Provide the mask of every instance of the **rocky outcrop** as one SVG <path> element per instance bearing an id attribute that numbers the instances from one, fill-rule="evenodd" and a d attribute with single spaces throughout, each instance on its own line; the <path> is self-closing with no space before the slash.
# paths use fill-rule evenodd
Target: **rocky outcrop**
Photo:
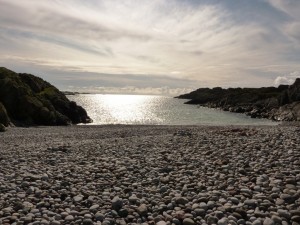
<path id="1" fill-rule="evenodd" d="M 6 109 L 2 103 L 0 101 L 0 123 L 5 126 L 8 126 L 10 121 L 9 122 L 9 117 L 8 117 Z"/>
<path id="2" fill-rule="evenodd" d="M 12 123 L 17 126 L 46 125 L 65 125 L 81 123 L 89 123 L 91 120 L 84 109 L 76 104 L 75 102 L 69 101 L 65 95 L 52 85 L 40 78 L 30 74 L 19 74 L 2 67 L 0 70 L 0 123 L 6 126 L 10 123 Z"/>
<path id="3" fill-rule="evenodd" d="M 198 104 L 202 106 L 222 109 L 228 111 L 239 113 L 243 113 L 254 118 L 265 118 L 283 121 L 300 121 L 300 79 L 298 77 L 293 85 L 281 85 L 278 87 L 246 88 L 235 88 L 223 89 L 219 87 L 211 89 L 207 88 L 201 88 L 190 93 L 179 96 L 176 98 L 187 99 L 191 99 L 185 104 Z"/>

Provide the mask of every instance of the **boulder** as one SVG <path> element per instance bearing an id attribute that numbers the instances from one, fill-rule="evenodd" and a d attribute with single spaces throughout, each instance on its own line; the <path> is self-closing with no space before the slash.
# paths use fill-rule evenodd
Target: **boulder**
<path id="1" fill-rule="evenodd" d="M 5 132 L 6 130 L 5 126 L 1 123 L 0 124 L 0 132 Z"/>
<path id="2" fill-rule="evenodd" d="M 285 121 L 300 121 L 300 102 L 296 102 L 282 106 L 275 112 L 273 116 L 276 120 Z"/>
<path id="3" fill-rule="evenodd" d="M 0 123 L 5 126 L 8 126 L 9 124 L 9 117 L 8 117 L 6 109 L 2 103 L 0 101 Z"/>
<path id="4" fill-rule="evenodd" d="M 30 74 L 19 74 L 2 67 L 0 70 L 0 101 L 3 107 L 0 106 L 0 121 L 5 122 L 4 125 L 8 125 L 7 120 L 2 119 L 8 117 L 10 121 L 16 125 L 22 126 L 41 125 L 65 125 L 91 122 L 91 120 L 84 109 L 68 99 L 67 97 L 54 86 L 40 78 Z"/>

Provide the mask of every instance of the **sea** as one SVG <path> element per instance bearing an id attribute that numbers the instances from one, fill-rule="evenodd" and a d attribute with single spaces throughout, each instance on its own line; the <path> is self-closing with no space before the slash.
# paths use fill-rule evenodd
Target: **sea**
<path id="1" fill-rule="evenodd" d="M 92 125 L 126 124 L 127 125 L 213 125 L 277 125 L 278 123 L 265 119 L 254 119 L 242 114 L 227 112 L 217 109 L 202 107 L 195 105 L 183 104 L 188 100 L 182 99 L 177 99 L 172 97 L 148 95 L 124 95 L 102 94 L 78 94 L 66 96 L 71 100 L 85 108 L 88 114 L 92 118 L 93 122 Z"/>

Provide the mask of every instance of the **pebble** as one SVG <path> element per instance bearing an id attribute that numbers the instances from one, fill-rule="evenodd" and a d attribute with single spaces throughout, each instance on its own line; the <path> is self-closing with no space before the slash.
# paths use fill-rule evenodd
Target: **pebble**
<path id="1" fill-rule="evenodd" d="M 182 223 L 184 225 L 194 225 L 195 223 L 192 219 L 188 218 L 185 218 Z"/>
<path id="2" fill-rule="evenodd" d="M 64 220 L 66 221 L 70 221 L 69 222 L 74 220 L 74 217 L 71 215 L 67 215 L 69 216 L 66 216 Z"/>
<path id="3" fill-rule="evenodd" d="M 240 127 L 235 129 L 228 127 L 200 127 L 120 126 L 108 127 L 92 127 L 26 128 L 26 132 L 19 128 L 12 128 L 14 132 L 5 132 L 0 137 L 0 156 L 5 159 L 0 162 L 0 224 L 24 224 L 39 225 L 81 224 L 86 225 L 99 224 L 188 225 L 201 224 L 208 225 L 215 224 L 220 225 L 235 224 L 256 225 L 290 224 L 295 225 L 300 224 L 300 211 L 297 207 L 300 194 L 300 172 L 299 168 L 300 144 L 296 127 L 273 126 L 267 127 Z M 250 136 L 240 135 L 240 130 Z"/>
<path id="4" fill-rule="evenodd" d="M 117 211 L 121 209 L 123 205 L 123 203 L 122 199 L 117 196 L 116 197 L 115 196 L 111 202 L 112 206 L 112 210 L 113 209 Z"/>

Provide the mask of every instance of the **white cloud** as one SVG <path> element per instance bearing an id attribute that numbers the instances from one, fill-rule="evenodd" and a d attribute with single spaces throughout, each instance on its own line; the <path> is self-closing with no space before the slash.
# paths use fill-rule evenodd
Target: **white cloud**
<path id="1" fill-rule="evenodd" d="M 289 85 L 293 84 L 296 78 L 300 78 L 300 72 L 298 71 L 294 71 L 294 72 L 282 76 L 278 76 L 275 80 L 274 82 L 275 86 L 278 86 L 282 84 Z"/>
<path id="2" fill-rule="evenodd" d="M 10 59 L 16 65 L 25 65 L 30 66 L 48 71 L 52 68 L 62 71 L 61 77 L 63 81 L 65 72 L 83 72 L 128 75 L 138 75 L 146 78 L 150 75 L 159 77 L 163 75 L 175 78 L 198 81 L 199 85 L 212 86 L 254 86 L 271 85 L 278 74 L 284 74 L 292 70 L 300 70 L 299 61 L 300 49 L 298 15 L 300 9 L 299 0 L 266 0 L 279 11 L 289 16 L 289 21 L 271 25 L 267 24 L 263 14 L 257 14 L 253 10 L 251 18 L 239 18 L 236 12 L 229 7 L 225 7 L 225 2 L 233 2 L 225 0 L 217 4 L 209 3 L 204 4 L 197 0 L 192 5 L 189 1 L 167 0 L 140 1 L 132 0 L 83 1 L 75 0 L 54 1 L 46 0 L 42 1 L 30 0 L 23 1 L 15 0 L 0 0 L 0 63 L 6 65 Z M 253 4 L 260 2 L 262 0 L 253 0 Z M 248 10 L 242 7 L 239 11 Z"/>
<path id="3" fill-rule="evenodd" d="M 151 95 L 172 96 L 178 96 L 182 94 L 188 93 L 194 90 L 195 89 L 189 88 L 173 88 L 165 86 L 163 87 L 147 87 L 143 88 L 134 86 L 114 87 L 110 87 L 104 86 L 106 87 L 92 86 L 79 87 L 77 86 L 69 86 L 65 88 L 65 90 L 70 91 L 76 91 L 82 93 L 90 93 L 111 94 L 132 94 L 147 95 Z"/>
<path id="4" fill-rule="evenodd" d="M 285 13 L 291 17 L 295 19 L 300 19 L 299 9 L 300 7 L 300 1 L 298 0 L 267 0 L 272 6 L 281 11 Z"/>

